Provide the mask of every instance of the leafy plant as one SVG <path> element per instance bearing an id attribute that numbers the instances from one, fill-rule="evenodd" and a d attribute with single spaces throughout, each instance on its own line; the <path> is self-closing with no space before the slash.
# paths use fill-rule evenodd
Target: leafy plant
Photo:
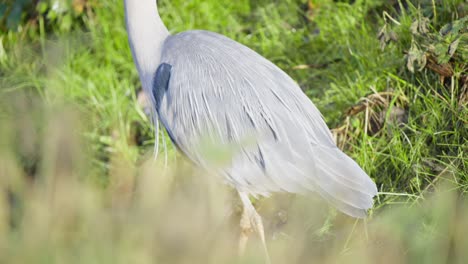
<path id="1" fill-rule="evenodd" d="M 454 75 L 453 68 L 456 67 L 465 68 L 468 60 L 468 17 L 456 20 L 446 25 L 437 32 L 429 29 L 429 18 L 422 17 L 415 20 L 412 24 L 410 29 L 412 34 L 412 43 L 407 56 L 407 62 L 408 68 L 411 72 L 415 71 L 415 65 L 418 65 L 416 69 L 419 71 L 427 67 L 433 70 L 443 77 L 450 77 Z"/>
<path id="2" fill-rule="evenodd" d="M 12 30 L 16 30 L 21 23 L 27 13 L 31 12 L 31 7 L 34 1 L 32 0 L 15 0 L 12 2 L 4 2 L 0 3 L 0 29 L 3 31 Z"/>
<path id="3" fill-rule="evenodd" d="M 0 3 L 0 15 L 3 19 L 0 22 L 0 26 L 6 31 L 17 31 L 21 25 L 31 23 L 35 24 L 39 20 L 39 26 L 48 31 L 69 32 L 73 26 L 80 26 L 79 22 L 82 18 L 85 12 L 90 10 L 90 5 L 87 0 L 14 0 L 12 3 Z"/>

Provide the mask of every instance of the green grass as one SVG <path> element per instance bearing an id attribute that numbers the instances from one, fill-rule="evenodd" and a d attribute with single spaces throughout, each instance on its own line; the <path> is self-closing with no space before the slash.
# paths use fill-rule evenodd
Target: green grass
<path id="1" fill-rule="evenodd" d="M 278 65 L 295 79 L 321 111 L 342 148 L 361 165 L 376 182 L 381 193 L 367 225 L 337 214 L 321 203 L 299 197 L 279 196 L 259 201 L 255 204 L 265 219 L 270 250 L 275 263 L 342 262 L 401 263 L 462 263 L 466 256 L 467 239 L 460 234 L 465 233 L 468 210 L 465 196 L 468 190 L 468 153 L 467 22 L 461 20 L 467 13 L 467 6 L 461 1 L 340 1 L 316 0 L 308 10 L 306 1 L 243 0 L 223 2 L 211 0 L 160 0 L 161 16 L 172 33 L 193 29 L 206 29 L 224 34 L 252 48 Z M 18 28 L 4 29 L 0 35 L 0 190 L 0 256 L 1 263 L 155 263 L 237 263 L 235 252 L 237 205 L 229 189 L 187 165 L 169 148 L 169 168 L 162 166 L 164 154 L 155 163 L 152 158 L 154 138 L 148 119 L 136 100 L 140 85 L 127 42 L 123 16 L 123 1 L 88 1 L 90 8 L 79 11 L 68 8 L 62 13 L 52 14 L 47 4 L 23 17 Z M 448 63 L 454 71 L 441 81 L 440 75 L 428 66 L 418 70 L 418 61 L 432 53 L 441 64 Z M 241 262 L 259 264 L 262 260 L 255 241 Z M 462 30 L 442 36 L 439 31 L 454 21 L 461 23 Z M 446 51 L 457 38 L 460 43 L 450 59 Z M 424 22 L 428 17 L 426 29 L 414 30 L 414 21 Z M 226 204 L 233 207 L 231 216 L 225 217 Z M 415 71 L 408 69 L 408 61 L 414 61 Z"/>

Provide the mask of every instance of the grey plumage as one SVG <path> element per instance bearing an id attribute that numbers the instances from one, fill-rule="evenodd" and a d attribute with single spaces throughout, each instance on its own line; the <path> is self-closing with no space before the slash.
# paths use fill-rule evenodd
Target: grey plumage
<path id="1" fill-rule="evenodd" d="M 376 186 L 363 170 L 351 159 L 336 147 L 330 132 L 318 110 L 295 82 L 285 73 L 275 65 L 252 50 L 224 36 L 212 32 L 195 30 L 164 37 L 160 44 L 159 63 L 171 66 L 169 82 L 157 80 L 167 87 L 157 87 L 153 104 L 157 104 L 157 116 L 178 148 L 191 160 L 202 167 L 215 171 L 240 192 L 255 195 L 268 195 L 273 192 L 283 192 L 299 193 L 316 192 L 345 213 L 357 217 L 364 217 L 373 204 L 373 198 L 377 193 Z M 146 76 L 153 71 L 153 77 L 157 69 L 152 65 L 143 70 L 135 50 L 133 52 L 145 90 L 149 93 L 153 93 L 153 86 L 149 85 Z M 229 159 L 220 164 L 206 152 L 207 145 L 229 150 Z M 130 40 L 133 50 L 135 44 L 130 36 Z"/>
<path id="2" fill-rule="evenodd" d="M 232 161 L 217 170 L 237 189 L 255 195 L 267 195 L 272 192 L 284 191 L 295 193 L 304 193 L 308 191 L 316 191 L 344 212 L 353 216 L 361 217 L 365 216 L 365 211 L 372 206 L 372 198 L 377 192 L 375 185 L 356 163 L 344 154 L 335 146 L 330 133 L 318 110 L 290 77 L 273 64 L 250 49 L 222 35 L 205 31 L 188 31 L 167 38 L 163 45 L 161 62 L 172 65 L 171 77 L 167 91 L 162 99 L 159 117 L 177 145 L 190 159 L 207 168 L 215 167 L 204 155 L 204 146 L 207 142 L 222 147 L 241 146 L 232 152 Z"/>

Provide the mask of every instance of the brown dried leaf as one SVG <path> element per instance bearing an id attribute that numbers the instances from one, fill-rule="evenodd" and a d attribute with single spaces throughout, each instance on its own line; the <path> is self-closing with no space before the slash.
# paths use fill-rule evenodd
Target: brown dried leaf
<path id="1" fill-rule="evenodd" d="M 86 1 L 87 0 L 73 0 L 72 5 L 74 10 L 76 14 L 80 14 L 83 13 L 85 7 Z"/>
<path id="2" fill-rule="evenodd" d="M 427 62 L 426 67 L 430 69 L 438 74 L 442 77 L 449 77 L 453 76 L 454 72 L 453 67 L 448 63 L 439 64 L 437 61 L 437 59 L 431 54 L 430 53 L 427 57 Z"/>
<path id="3" fill-rule="evenodd" d="M 428 27 L 430 21 L 427 17 L 423 17 L 414 21 L 413 22 L 410 27 L 410 31 L 413 32 L 411 33 L 416 35 L 419 34 L 426 34 L 429 32 Z"/>
<path id="4" fill-rule="evenodd" d="M 346 115 L 349 116 L 354 116 L 361 112 L 365 110 L 367 106 L 364 102 L 359 102 L 359 103 L 355 105 L 350 107 L 346 112 Z"/>
<path id="5" fill-rule="evenodd" d="M 307 10 L 306 15 L 307 13 L 307 19 L 311 21 L 314 20 L 315 16 L 318 9 L 317 3 L 316 5 L 313 0 L 308 0 L 307 5 Z"/>
<path id="6" fill-rule="evenodd" d="M 350 118 L 363 112 L 366 113 L 354 118 L 363 119 L 360 123 L 364 124 L 364 132 L 370 135 L 375 135 L 383 128 L 386 122 L 398 125 L 405 124 L 407 121 L 407 111 L 401 106 L 408 103 L 408 99 L 403 95 L 398 95 L 391 91 L 386 91 L 384 92 L 374 92 L 361 99 L 357 104 L 350 107 L 346 112 L 346 124 L 338 128 L 332 130 L 333 135 L 335 140 L 339 146 L 344 146 L 345 142 L 350 136 L 346 134 L 350 133 Z M 396 105 L 391 106 L 392 99 L 398 96 L 397 98 Z"/>
<path id="7" fill-rule="evenodd" d="M 300 64 L 302 65 L 297 65 L 292 68 L 295 70 L 300 70 L 307 69 L 311 68 L 311 66 L 306 64 Z"/>

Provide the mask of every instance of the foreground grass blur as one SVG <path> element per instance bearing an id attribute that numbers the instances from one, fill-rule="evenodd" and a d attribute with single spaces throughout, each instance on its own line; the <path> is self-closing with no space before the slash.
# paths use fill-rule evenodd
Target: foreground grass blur
<path id="1" fill-rule="evenodd" d="M 194 28 L 201 28 L 220 32 L 249 46 L 276 63 L 296 79 L 323 113 L 340 146 L 362 166 L 378 184 L 380 193 L 376 207 L 367 223 L 353 220 L 330 209 L 316 198 L 281 195 L 257 201 L 256 206 L 265 220 L 268 243 L 274 263 L 396 263 L 462 263 L 466 260 L 468 208 L 466 193 L 468 189 L 468 115 L 466 5 L 463 1 L 353 1 L 245 0 L 223 3 L 213 0 L 197 1 L 159 1 L 163 18 L 173 33 Z M 138 104 L 138 79 L 131 58 L 123 22 L 122 1 L 72 1 L 85 6 L 54 9 L 51 1 L 41 1 L 33 18 L 22 23 L 17 30 L 1 31 L 0 43 L 0 263 L 263 263 L 258 241 L 252 241 L 244 259 L 236 258 L 239 205 L 235 194 L 215 178 L 189 166 L 169 148 L 169 167 L 164 166 L 164 152 L 156 162 L 152 157 L 153 135 L 145 114 Z"/>
<path id="2" fill-rule="evenodd" d="M 2 194 L 0 201 L 0 261 L 4 263 L 263 263 L 263 257 L 259 242 L 255 238 L 250 242 L 247 254 L 241 259 L 237 258 L 237 237 L 240 208 L 233 192 L 219 182 L 182 162 L 169 168 L 150 158 L 136 167 L 118 153 L 114 153 L 110 159 L 113 167 L 108 177 L 115 179 L 106 189 L 90 179 L 93 163 L 85 155 L 90 150 L 77 131 L 81 131 L 83 121 L 74 107 L 45 105 L 20 93 L 6 99 L 11 107 L 11 120 L 3 119 L 0 134 L 2 146 L 0 153 L 0 183 Z M 270 251 L 274 263 L 464 263 L 467 257 L 468 238 L 466 237 L 468 216 L 468 202 L 450 181 L 450 175 L 444 175 L 433 195 L 426 198 L 391 206 L 378 210 L 364 223 L 332 211 L 318 199 L 280 195 L 257 203 L 258 210 L 264 217 Z M 40 161 L 33 174 L 25 172 L 22 158 L 35 152 Z M 35 126 L 42 127 L 37 134 Z M 34 120 L 41 120 L 40 125 Z"/>

